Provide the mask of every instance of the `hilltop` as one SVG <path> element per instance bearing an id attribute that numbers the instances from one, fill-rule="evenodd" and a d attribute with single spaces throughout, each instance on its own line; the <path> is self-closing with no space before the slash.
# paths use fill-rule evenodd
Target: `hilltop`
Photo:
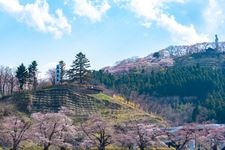
<path id="1" fill-rule="evenodd" d="M 0 106 L 4 106 L 0 110 L 0 115 L 11 115 L 15 113 L 21 113 L 29 115 L 30 113 L 39 112 L 58 112 L 61 107 L 65 107 L 74 112 L 73 118 L 78 121 L 85 120 L 92 115 L 96 113 L 100 114 L 104 117 L 115 123 L 120 123 L 135 120 L 140 120 L 144 118 L 149 118 L 149 122 L 165 122 L 162 118 L 156 115 L 146 112 L 141 109 L 139 105 L 131 101 L 127 101 L 124 97 L 114 94 L 113 95 L 109 95 L 100 90 L 96 89 L 88 88 L 85 86 L 56 86 L 48 88 L 42 89 L 35 91 L 29 91 L 18 93 L 12 95 L 6 96 L 0 99 Z"/>
<path id="2" fill-rule="evenodd" d="M 148 56 L 141 58 L 139 58 L 135 57 L 126 59 L 119 62 L 114 66 L 108 67 L 103 68 L 103 70 L 110 73 L 114 73 L 127 72 L 130 70 L 135 69 L 141 70 L 142 69 L 146 69 L 151 70 L 168 67 L 171 67 L 181 62 L 179 61 L 185 58 L 189 60 L 190 56 L 195 56 L 199 54 L 204 54 L 205 52 L 208 53 L 208 50 L 212 50 L 215 49 L 215 43 L 211 42 L 212 43 L 203 42 L 205 43 L 199 43 L 192 45 L 172 46 L 171 46 L 148 55 Z M 225 42 L 218 42 L 219 46 L 218 50 L 215 50 L 219 53 L 221 53 L 225 51 Z M 206 56 L 208 58 L 212 56 L 214 56 L 214 54 L 210 54 Z M 200 59 L 200 57 L 199 57 L 195 59 Z"/>

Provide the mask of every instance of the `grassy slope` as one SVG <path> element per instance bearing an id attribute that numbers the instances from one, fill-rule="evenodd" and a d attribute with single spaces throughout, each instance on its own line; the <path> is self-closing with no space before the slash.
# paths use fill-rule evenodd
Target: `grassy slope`
<path id="1" fill-rule="evenodd" d="M 38 99 L 39 100 L 45 101 L 46 98 L 48 101 L 47 106 L 44 102 L 43 108 L 39 108 L 45 112 L 46 112 L 48 106 L 50 107 L 56 104 L 57 102 L 57 106 L 68 106 L 75 110 L 75 116 L 73 116 L 74 120 L 80 121 L 86 118 L 94 113 L 98 113 L 110 121 L 117 124 L 133 120 L 138 120 L 146 118 L 151 122 L 164 122 L 164 120 L 160 117 L 146 112 L 139 108 L 139 106 L 131 102 L 126 101 L 123 97 L 118 96 L 114 95 L 112 97 L 103 93 L 93 94 L 89 93 L 84 90 L 78 91 L 71 88 L 64 88 L 62 89 L 63 93 L 59 92 L 51 91 L 56 89 L 61 90 L 60 88 L 51 88 L 37 91 L 36 93 L 32 92 L 28 92 L 16 94 L 11 96 L 3 97 L 5 98 L 0 99 L 0 116 L 6 115 L 10 115 L 18 113 L 21 114 L 28 115 L 30 114 L 28 106 L 33 103 L 38 103 Z M 49 111 L 52 112 L 52 107 Z M 39 96 L 41 92 L 41 98 Z"/>
<path id="2" fill-rule="evenodd" d="M 101 101 L 105 104 L 107 105 L 104 105 L 109 107 L 101 107 L 99 110 L 99 111 L 102 115 L 104 117 L 112 121 L 114 122 L 112 123 L 120 123 L 129 121 L 145 119 L 147 118 L 149 121 L 150 122 L 154 123 L 159 122 L 163 123 L 164 121 L 162 118 L 153 114 L 148 113 L 144 111 L 137 105 L 131 102 L 127 101 L 122 97 L 114 95 L 113 97 L 107 95 L 103 93 L 98 93 L 100 94 L 96 94 L 90 95 L 90 96 Z M 111 107 L 112 105 L 116 106 L 117 105 L 119 107 Z"/>

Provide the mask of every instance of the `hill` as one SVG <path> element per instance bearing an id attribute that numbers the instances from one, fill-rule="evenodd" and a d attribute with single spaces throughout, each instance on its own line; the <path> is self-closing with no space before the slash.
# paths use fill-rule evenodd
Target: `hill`
<path id="1" fill-rule="evenodd" d="M 132 102 L 127 101 L 122 97 L 115 95 L 110 96 L 102 92 L 96 91 L 85 87 L 73 86 L 56 86 L 58 87 L 53 87 L 39 90 L 30 92 L 17 93 L 13 95 L 4 97 L 0 100 L 0 106 L 2 106 L 0 110 L 0 116 L 6 115 L 10 115 L 14 113 L 21 113 L 29 115 L 30 113 L 37 112 L 58 112 L 61 107 L 66 107 L 69 109 L 75 111 L 73 116 L 75 120 L 79 121 L 87 119 L 90 116 L 95 113 L 98 113 L 116 123 L 142 119 L 147 117 L 152 122 L 163 122 L 162 118 L 144 111 L 136 104 Z"/>
<path id="2" fill-rule="evenodd" d="M 213 43 L 203 43 L 190 46 L 177 46 L 165 49 L 150 55 L 147 57 L 127 61 L 123 61 L 116 66 L 93 73 L 93 77 L 95 78 L 97 83 L 102 83 L 108 88 L 112 89 L 128 98 L 132 99 L 139 103 L 142 107 L 151 112 L 155 112 L 177 124 L 182 124 L 188 122 L 213 122 L 224 123 L 225 121 L 223 115 L 225 111 L 225 54 L 224 41 L 219 44 L 219 49 L 213 49 Z M 161 62 L 165 61 L 169 59 L 171 63 L 162 64 Z M 138 66 L 139 62 L 145 62 L 142 67 Z"/>
<path id="3" fill-rule="evenodd" d="M 164 49 L 160 50 L 145 57 L 141 58 L 133 57 L 135 58 L 130 58 L 123 60 L 119 62 L 114 66 L 110 67 L 106 67 L 101 70 L 103 70 L 107 72 L 112 73 L 128 72 L 129 70 L 136 69 L 140 70 L 143 69 L 153 70 L 161 68 L 170 67 L 175 65 L 176 64 L 180 63 L 180 62 L 183 58 L 190 59 L 190 56 L 198 56 L 199 53 L 202 57 L 206 56 L 201 54 L 205 52 L 209 54 L 207 58 L 208 58 L 212 56 L 209 51 L 215 48 L 215 43 L 208 43 L 204 42 L 206 43 L 199 43 L 192 45 L 174 46 L 170 46 Z M 221 53 L 225 51 L 225 42 L 221 42 L 220 41 L 218 50 L 215 50 L 216 52 Z M 206 58 L 206 62 L 208 62 Z M 184 63 L 182 64 L 185 64 L 185 60 Z"/>

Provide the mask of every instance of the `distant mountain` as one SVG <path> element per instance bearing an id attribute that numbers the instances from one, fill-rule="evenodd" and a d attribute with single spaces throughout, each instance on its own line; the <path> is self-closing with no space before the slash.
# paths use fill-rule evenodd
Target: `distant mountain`
<path id="1" fill-rule="evenodd" d="M 112 73 L 126 72 L 133 69 L 144 69 L 148 68 L 152 69 L 156 68 L 167 67 L 173 66 L 177 62 L 175 61 L 179 60 L 180 63 L 182 59 L 185 58 L 185 56 L 189 56 L 197 54 L 201 54 L 205 52 L 209 54 L 210 49 L 211 51 L 220 52 L 225 52 L 225 42 L 219 42 L 218 45 L 218 49 L 216 49 L 216 44 L 213 42 L 209 43 L 205 42 L 203 43 L 199 43 L 192 45 L 174 46 L 170 46 L 166 48 L 153 53 L 145 57 L 141 58 L 136 57 L 132 58 L 129 58 L 116 63 L 116 65 L 111 67 L 106 67 L 102 69 L 107 72 Z M 183 58 L 181 59 L 178 58 Z"/>

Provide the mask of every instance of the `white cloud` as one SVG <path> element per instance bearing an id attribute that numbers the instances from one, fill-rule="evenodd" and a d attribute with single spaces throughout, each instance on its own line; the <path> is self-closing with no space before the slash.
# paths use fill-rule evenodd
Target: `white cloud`
<path id="1" fill-rule="evenodd" d="M 142 25 L 148 28 L 150 28 L 153 22 L 154 23 L 160 27 L 167 30 L 175 41 L 181 44 L 185 43 L 186 44 L 190 44 L 198 42 L 208 41 L 208 39 L 206 35 L 199 35 L 194 26 L 195 25 L 184 25 L 176 21 L 175 17 L 171 15 L 169 15 L 165 8 L 166 8 L 168 3 L 184 3 L 188 1 L 189 0 L 114 0 L 117 4 L 124 5 L 125 2 L 127 6 L 128 6 L 130 10 L 134 12 L 137 16 L 137 17 L 142 18 L 143 22 Z"/>
<path id="2" fill-rule="evenodd" d="M 50 14 L 49 11 L 49 6 L 46 0 L 37 0 L 33 3 L 30 3 L 23 5 L 17 0 L 0 0 L 0 9 L 1 9 L 6 12 L 11 14 L 17 18 L 19 20 L 26 23 L 26 24 L 35 28 L 43 32 L 48 32 L 53 34 L 56 38 L 60 38 L 63 34 L 72 32 L 71 31 L 71 26 L 68 21 L 66 17 L 64 16 L 62 11 L 61 9 L 57 9 L 54 15 Z"/>
<path id="3" fill-rule="evenodd" d="M 18 0 L 6 0 L 8 1 L 4 0 L 0 0 L 0 8 L 4 9 L 6 11 L 10 11 L 12 13 L 21 13 L 22 9 L 23 11 L 23 6 L 20 5 Z"/>
<path id="4" fill-rule="evenodd" d="M 110 7 L 109 3 L 105 0 L 74 0 L 74 13 L 79 16 L 86 17 L 92 21 L 92 22 L 96 22 L 101 21 L 101 20 L 103 16 L 110 8 Z"/>
<path id="5" fill-rule="evenodd" d="M 225 1 L 223 0 L 208 0 L 208 5 L 203 13 L 203 18 L 204 16 L 206 30 L 208 33 L 212 33 L 214 34 L 218 31 L 220 27 L 224 27 L 225 23 L 225 9 L 224 11 L 225 5 Z"/>
<path id="6" fill-rule="evenodd" d="M 173 40 L 183 44 L 193 44 L 195 43 L 209 41 L 208 37 L 206 35 L 202 35 L 198 34 L 194 26 L 192 25 L 187 26 L 180 24 L 175 20 L 174 16 L 169 16 L 165 14 L 161 14 L 159 18 L 157 19 L 157 23 L 162 27 L 169 31 L 172 36 Z"/>

